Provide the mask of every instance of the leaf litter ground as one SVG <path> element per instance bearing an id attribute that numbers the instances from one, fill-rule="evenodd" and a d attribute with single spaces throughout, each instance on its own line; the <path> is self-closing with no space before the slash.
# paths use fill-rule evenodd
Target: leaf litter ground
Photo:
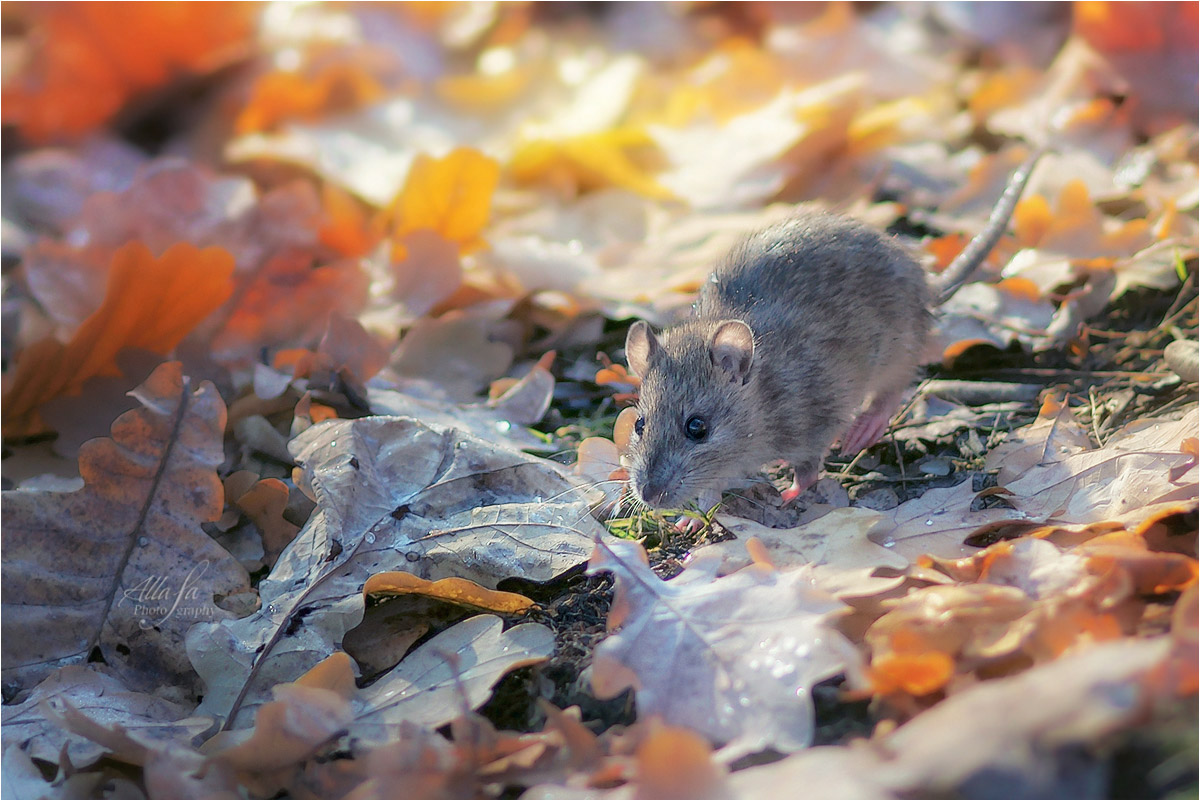
<path id="1" fill-rule="evenodd" d="M 216 17 L 181 3 L 74 23 L 68 13 L 33 11 L 5 36 L 38 32 L 6 85 L 5 320 L 5 797 L 94 795 L 425 796 L 601 794 L 773 796 L 809 787 L 816 796 L 1195 794 L 1195 454 L 1196 158 L 1194 7 L 1084 4 L 1035 23 L 1014 6 L 996 16 L 880 9 L 631 6 L 591 12 L 531 7 L 270 8 L 254 23 L 240 5 Z M 624 510 L 591 561 L 612 573 L 583 574 L 597 525 L 565 473 L 572 461 L 604 491 L 634 380 L 596 351 L 618 358 L 629 316 L 669 322 L 735 236 L 815 199 L 922 243 L 934 265 L 944 265 L 979 226 L 1006 176 L 1051 129 L 1057 141 L 990 264 L 947 310 L 935 365 L 881 445 L 826 465 L 827 478 L 790 508 L 778 505 L 785 470 L 736 493 L 693 534 Z M 180 571 L 162 556 L 199 538 L 220 552 L 221 573 L 177 592 L 208 593 L 212 614 L 199 622 L 172 611 L 148 632 L 122 604 Z M 12 525 L 35 505 L 51 518 L 78 503 L 113 525 L 117 554 L 85 563 L 61 545 L 73 524 L 52 520 L 47 548 Z M 221 434 L 184 420 L 178 447 L 128 443 L 135 421 L 221 396 L 226 461 L 190 478 L 194 460 L 215 466 Z M 82 646 L 56 628 L 56 614 L 75 608 L 71 574 L 100 573 L 99 616 Z M 110 53 L 106 41 L 150 25 L 165 46 Z M 43 616 L 29 614 L 31 579 L 52 575 Z M 109 477 L 86 469 L 103 446 L 120 451 Z M 180 299 L 170 282 L 191 270 L 206 290 Z M 51 654 L 12 651 L 36 625 Z M 1138 694 L 1138 716 L 1103 691 L 1114 685 Z M 1191 376 L 1169 354 L 1192 348 Z M 520 455 L 519 448 L 547 454 L 564 469 Z"/>

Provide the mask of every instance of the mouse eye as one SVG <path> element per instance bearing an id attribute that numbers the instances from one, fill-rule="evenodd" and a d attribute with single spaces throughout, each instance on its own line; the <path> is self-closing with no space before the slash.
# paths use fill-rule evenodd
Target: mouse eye
<path id="1" fill-rule="evenodd" d="M 633 426 L 635 434 L 639 437 L 643 435 L 645 423 L 643 416 L 639 415 L 635 421 Z"/>
<path id="2" fill-rule="evenodd" d="M 684 427 L 687 438 L 693 441 L 699 442 L 705 439 L 708 433 L 708 426 L 705 420 L 699 416 L 692 416 L 686 422 Z"/>

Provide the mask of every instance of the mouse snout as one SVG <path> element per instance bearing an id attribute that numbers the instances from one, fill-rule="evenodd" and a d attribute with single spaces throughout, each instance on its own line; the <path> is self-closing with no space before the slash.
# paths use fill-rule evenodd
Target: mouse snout
<path id="1" fill-rule="evenodd" d="M 653 508 L 660 508 L 666 505 L 669 494 L 669 490 L 665 482 L 654 482 L 646 480 L 634 485 L 640 499 Z"/>

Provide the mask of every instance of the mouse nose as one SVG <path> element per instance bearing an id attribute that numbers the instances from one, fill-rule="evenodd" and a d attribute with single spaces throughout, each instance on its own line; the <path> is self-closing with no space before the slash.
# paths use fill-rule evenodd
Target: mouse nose
<path id="1" fill-rule="evenodd" d="M 655 509 L 663 506 L 667 496 L 668 492 L 665 482 L 659 482 L 645 481 L 637 488 L 640 499 Z"/>

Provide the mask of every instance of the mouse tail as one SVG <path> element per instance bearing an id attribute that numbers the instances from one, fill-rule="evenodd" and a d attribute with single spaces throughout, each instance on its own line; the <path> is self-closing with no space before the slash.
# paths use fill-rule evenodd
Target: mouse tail
<path id="1" fill-rule="evenodd" d="M 985 226 L 943 272 L 934 306 L 940 306 L 952 297 L 970 278 L 1002 237 L 1037 163 L 1048 148 L 1039 145 L 1011 177 L 1005 190 L 994 207 Z"/>

